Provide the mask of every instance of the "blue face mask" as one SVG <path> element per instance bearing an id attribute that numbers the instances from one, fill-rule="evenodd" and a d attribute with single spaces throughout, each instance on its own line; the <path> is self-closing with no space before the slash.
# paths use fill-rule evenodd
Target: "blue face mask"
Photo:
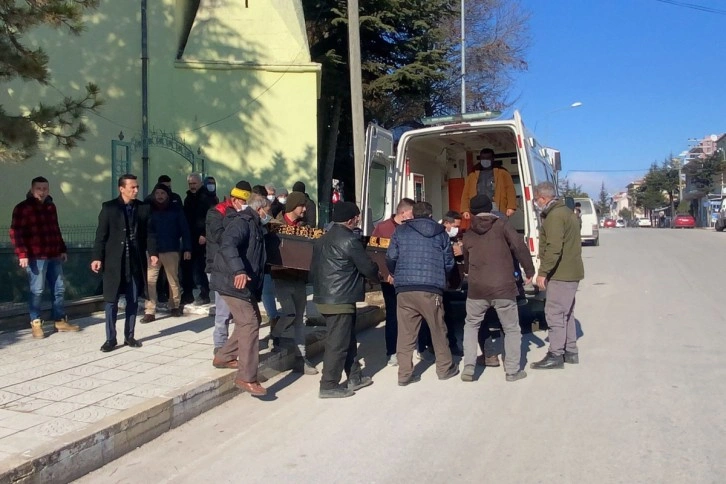
<path id="1" fill-rule="evenodd" d="M 261 224 L 264 225 L 268 223 L 272 220 L 272 218 L 269 213 L 268 215 L 267 212 L 264 217 L 261 218 Z"/>

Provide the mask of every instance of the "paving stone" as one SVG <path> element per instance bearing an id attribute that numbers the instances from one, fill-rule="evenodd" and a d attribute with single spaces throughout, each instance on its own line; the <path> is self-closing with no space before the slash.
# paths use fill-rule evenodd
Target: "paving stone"
<path id="1" fill-rule="evenodd" d="M 34 379 L 30 381 L 25 381 L 21 383 L 8 387 L 4 390 L 14 393 L 22 395 L 27 396 L 39 393 L 43 391 L 46 391 L 54 388 L 53 385 L 41 383 L 36 382 Z"/>
<path id="2" fill-rule="evenodd" d="M 17 414 L 10 418 L 3 419 L 0 424 L 1 427 L 18 430 L 23 430 L 43 424 L 52 419 L 50 417 L 34 414 L 18 412 L 13 412 Z"/>
<path id="3" fill-rule="evenodd" d="M 135 388 L 124 393 L 128 395 L 145 398 L 145 399 L 152 398 L 156 397 L 175 390 L 174 387 L 158 384 L 150 383 L 140 385 Z"/>
<path id="4" fill-rule="evenodd" d="M 34 413 L 39 415 L 43 415 L 53 417 L 59 417 L 79 409 L 87 405 L 88 404 L 82 403 L 77 403 L 66 401 L 62 402 L 55 402 L 50 405 L 37 409 Z"/>
<path id="5" fill-rule="evenodd" d="M 29 413 L 33 412 L 38 409 L 53 403 L 55 402 L 48 400 L 31 397 L 24 397 L 18 400 L 13 401 L 4 405 L 3 404 L 3 408 L 17 412 L 22 412 Z"/>
<path id="6" fill-rule="evenodd" d="M 80 377 L 77 375 L 70 374 L 66 372 L 61 372 L 39 378 L 34 381 L 47 384 L 54 385 L 63 385 L 74 381 L 79 379 Z"/>
<path id="7" fill-rule="evenodd" d="M 125 371 L 113 368 L 110 368 L 97 375 L 98 377 L 102 377 L 103 379 L 111 381 L 117 381 L 126 378 L 135 374 L 135 372 Z"/>
<path id="8" fill-rule="evenodd" d="M 11 435 L 19 433 L 18 432 L 18 430 L 14 429 L 12 429 L 0 426 L 0 439 L 4 438 Z"/>
<path id="9" fill-rule="evenodd" d="M 4 388 L 21 382 L 24 380 L 21 378 L 15 377 L 11 375 L 6 376 L 0 377 L 0 388 Z"/>
<path id="10" fill-rule="evenodd" d="M 118 394 L 123 393 L 138 386 L 138 383 L 136 383 L 125 381 L 120 381 L 116 382 L 110 382 L 106 385 L 99 387 L 95 389 L 97 391 L 110 392 L 114 394 Z"/>
<path id="11" fill-rule="evenodd" d="M 177 358 L 172 356 L 158 355 L 152 355 L 144 358 L 142 361 L 148 363 L 155 363 L 161 365 L 171 363 L 177 360 Z"/>
<path id="12" fill-rule="evenodd" d="M 72 396 L 83 392 L 83 390 L 79 389 L 62 386 L 56 386 L 47 390 L 34 394 L 35 397 L 50 400 L 57 401 L 61 401 L 66 399 Z"/>
<path id="13" fill-rule="evenodd" d="M 166 339 L 159 341 L 159 345 L 162 346 L 169 348 L 177 348 L 185 346 L 187 342 L 179 340 L 173 339 Z"/>
<path id="14" fill-rule="evenodd" d="M 23 432 L 17 432 L 0 438 L 0 452 L 14 454 L 24 454 L 30 451 L 46 444 L 52 441 L 52 439 Z"/>
<path id="15" fill-rule="evenodd" d="M 90 390 L 67 398 L 64 402 L 68 402 L 77 403 L 88 405 L 94 404 L 99 401 L 109 398 L 115 395 L 115 392 L 104 391 L 94 390 Z"/>
<path id="16" fill-rule="evenodd" d="M 64 418 L 70 419 L 74 421 L 88 423 L 94 423 L 101 420 L 106 417 L 120 412 L 122 410 L 94 405 L 89 405 L 65 415 Z"/>
<path id="17" fill-rule="evenodd" d="M 139 373 L 119 381 L 119 383 L 128 383 L 141 384 L 150 383 L 158 380 L 164 376 L 156 373 Z"/>
<path id="18" fill-rule="evenodd" d="M 39 435 L 43 437 L 56 437 L 78 430 L 87 426 L 88 424 L 84 422 L 76 421 L 64 418 L 53 418 L 40 425 L 28 429 L 27 432 L 31 434 Z"/>
<path id="19" fill-rule="evenodd" d="M 175 348 L 167 351 L 159 356 L 169 356 L 177 358 L 183 358 L 188 356 L 196 352 L 196 350 L 185 348 L 187 347 L 178 347 L 180 348 Z"/>
<path id="20" fill-rule="evenodd" d="M 71 369 L 66 370 L 66 373 L 85 377 L 86 376 L 95 375 L 102 372 L 106 371 L 107 369 L 106 367 L 95 365 L 91 365 L 89 364 L 75 367 Z"/>
<path id="21" fill-rule="evenodd" d="M 135 362 L 127 363 L 117 369 L 120 370 L 138 373 L 142 373 L 158 366 L 158 364 L 147 362 L 140 362 Z"/>
<path id="22" fill-rule="evenodd" d="M 124 394 L 119 394 L 106 399 L 97 402 L 97 405 L 100 406 L 121 410 L 127 409 L 133 406 L 141 403 L 145 401 L 145 398 L 138 397 Z"/>
<path id="23" fill-rule="evenodd" d="M 103 386 L 108 385 L 111 381 L 98 378 L 94 377 L 85 377 L 74 381 L 66 383 L 64 386 L 81 390 L 85 391 L 94 389 Z"/>

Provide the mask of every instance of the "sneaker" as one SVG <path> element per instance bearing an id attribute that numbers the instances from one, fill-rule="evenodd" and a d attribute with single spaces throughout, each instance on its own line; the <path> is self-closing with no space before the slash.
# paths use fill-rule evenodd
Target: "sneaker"
<path id="1" fill-rule="evenodd" d="M 42 320 L 38 319 L 34 319 L 36 320 L 31 321 L 31 329 L 33 338 L 41 339 L 45 337 Z"/>
<path id="2" fill-rule="evenodd" d="M 170 310 L 170 316 L 173 317 L 181 317 L 183 314 L 183 312 L 181 308 L 174 308 Z"/>
<path id="3" fill-rule="evenodd" d="M 571 364 L 579 364 L 579 354 L 577 353 L 569 352 L 565 351 L 564 356 L 564 363 Z"/>
<path id="4" fill-rule="evenodd" d="M 446 373 L 438 376 L 439 380 L 447 380 L 459 374 L 459 370 L 457 366 L 456 365 L 452 365 Z"/>
<path id="5" fill-rule="evenodd" d="M 323 399 L 332 398 L 344 398 L 352 396 L 356 393 L 348 387 L 339 385 L 335 388 L 329 389 L 319 389 L 319 398 Z"/>
<path id="6" fill-rule="evenodd" d="M 80 331 L 80 327 L 77 325 L 69 324 L 66 315 L 63 319 L 55 321 L 55 329 L 60 332 L 76 332 Z"/>
<path id="7" fill-rule="evenodd" d="M 141 318 L 140 323 L 145 324 L 155 321 L 155 315 L 153 314 L 146 314 Z"/>
<path id="8" fill-rule="evenodd" d="M 373 381 L 371 377 L 365 376 L 358 374 L 357 376 L 349 377 L 347 384 L 347 388 L 353 391 L 356 391 L 365 387 L 372 385 Z"/>
<path id="9" fill-rule="evenodd" d="M 398 366 L 398 364 L 397 355 L 395 354 L 389 356 L 387 364 L 388 366 L 392 366 L 394 367 Z"/>
<path id="10" fill-rule="evenodd" d="M 512 374 L 506 374 L 506 378 L 505 376 L 507 382 L 513 382 L 526 378 L 527 376 L 526 372 L 522 370 Z"/>
<path id="11" fill-rule="evenodd" d="M 419 382 L 421 380 L 421 376 L 416 374 L 414 374 L 407 380 L 402 380 L 404 381 L 399 380 L 398 383 L 399 386 L 407 386 L 413 383 Z"/>
<path id="12" fill-rule="evenodd" d="M 466 382 L 470 382 L 474 381 L 475 367 L 475 365 L 466 365 L 463 370 L 461 374 L 461 380 Z"/>

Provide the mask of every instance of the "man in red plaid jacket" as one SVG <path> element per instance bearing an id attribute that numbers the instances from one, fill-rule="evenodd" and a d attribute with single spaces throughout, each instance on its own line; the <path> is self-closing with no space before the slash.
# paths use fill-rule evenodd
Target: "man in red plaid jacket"
<path id="1" fill-rule="evenodd" d="M 13 209 L 10 235 L 20 267 L 28 273 L 30 287 L 29 302 L 29 313 L 33 338 L 44 338 L 43 324 L 40 318 L 42 296 L 46 281 L 53 292 L 51 315 L 57 331 L 79 331 L 80 327 L 68 323 L 64 308 L 64 288 L 62 265 L 67 259 L 67 251 L 59 227 L 56 207 L 49 195 L 49 181 L 43 177 L 37 177 L 32 180 L 26 199 Z"/>

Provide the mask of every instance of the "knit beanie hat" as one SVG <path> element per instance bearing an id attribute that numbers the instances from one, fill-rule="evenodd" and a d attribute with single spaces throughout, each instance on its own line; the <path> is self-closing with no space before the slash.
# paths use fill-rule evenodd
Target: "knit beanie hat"
<path id="1" fill-rule="evenodd" d="M 476 215 L 480 213 L 487 213 L 491 212 L 493 207 L 491 199 L 485 194 L 481 194 L 474 197 L 470 200 L 470 210 L 472 214 Z"/>
<path id="2" fill-rule="evenodd" d="M 285 206 L 285 213 L 293 212 L 297 207 L 306 205 L 307 199 L 304 193 L 297 191 L 292 191 L 288 196 Z"/>
<path id="3" fill-rule="evenodd" d="M 305 193 L 306 189 L 306 187 L 304 183 L 300 181 L 299 181 L 295 183 L 292 188 L 292 191 L 296 191 L 300 192 Z"/>
<path id="4" fill-rule="evenodd" d="M 249 182 L 242 180 L 237 183 L 235 187 L 231 191 L 230 195 L 235 198 L 241 199 L 246 201 L 250 198 L 252 188 Z"/>
<path id="5" fill-rule="evenodd" d="M 360 214 L 360 210 L 354 203 L 350 202 L 338 202 L 333 205 L 333 209 L 332 222 L 345 222 L 351 219 Z"/>
<path id="6" fill-rule="evenodd" d="M 162 183 L 157 183 L 154 187 L 154 188 L 152 192 L 153 194 L 155 191 L 160 189 L 165 191 L 169 197 L 171 196 L 171 192 L 170 188 L 166 185 Z"/>

